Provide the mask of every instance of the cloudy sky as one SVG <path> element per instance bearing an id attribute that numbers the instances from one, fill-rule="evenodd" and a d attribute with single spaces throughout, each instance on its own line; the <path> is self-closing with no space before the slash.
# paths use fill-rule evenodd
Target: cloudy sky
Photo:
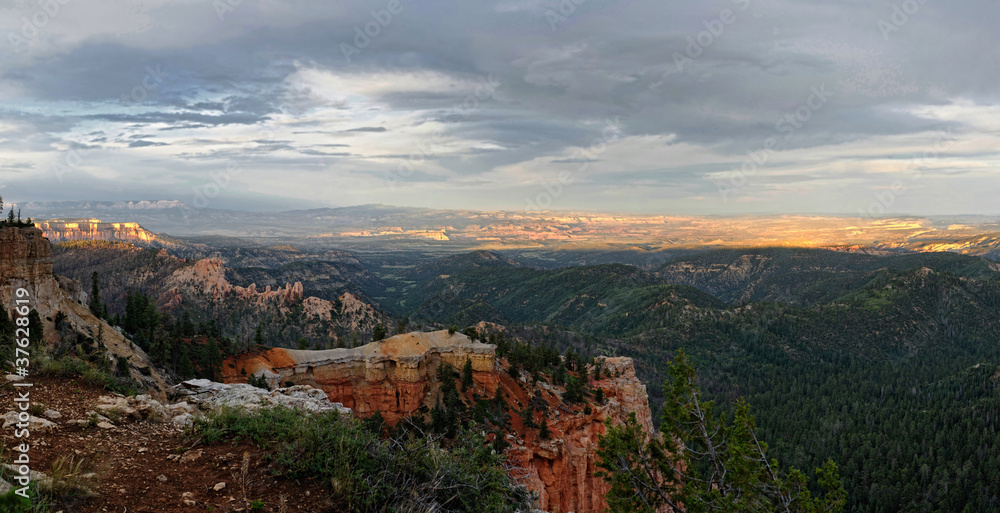
<path id="1" fill-rule="evenodd" d="M 0 0 L 0 193 L 8 201 L 177 199 L 200 206 L 259 209 L 343 206 L 369 203 L 456 208 L 586 210 L 711 214 L 765 212 L 926 214 L 997 213 L 1000 100 L 1000 9 L 987 0 L 794 0 L 522 0 L 476 1 L 355 0 L 334 2 L 273 0 Z"/>

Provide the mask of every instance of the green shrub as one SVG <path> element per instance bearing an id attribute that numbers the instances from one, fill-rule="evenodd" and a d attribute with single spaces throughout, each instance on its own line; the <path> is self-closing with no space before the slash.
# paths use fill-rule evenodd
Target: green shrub
<path id="1" fill-rule="evenodd" d="M 76 358 L 66 356 L 55 360 L 46 358 L 42 359 L 38 367 L 40 375 L 66 378 L 75 377 L 85 384 L 103 387 L 107 390 L 125 395 L 134 396 L 144 391 L 142 385 L 129 377 L 116 377 L 96 368 L 85 362 Z"/>
<path id="2" fill-rule="evenodd" d="M 391 511 L 492 512 L 513 512 L 527 509 L 530 504 L 528 492 L 513 481 L 502 469 L 503 456 L 496 453 L 481 433 L 461 431 L 452 445 L 443 448 L 438 439 L 418 437 L 408 434 L 398 435 L 387 440 L 367 429 L 356 419 L 329 412 L 306 415 L 286 408 L 276 407 L 251 412 L 226 407 L 196 422 L 193 433 L 207 443 L 229 440 L 248 439 L 260 447 L 273 449 L 273 459 L 278 473 L 292 479 L 311 478 L 325 483 L 335 506 L 348 512 Z"/>

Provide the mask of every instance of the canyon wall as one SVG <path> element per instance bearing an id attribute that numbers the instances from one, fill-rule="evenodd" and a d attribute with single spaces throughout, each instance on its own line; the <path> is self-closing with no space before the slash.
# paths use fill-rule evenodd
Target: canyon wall
<path id="1" fill-rule="evenodd" d="M 342 403 L 364 418 L 379 411 L 390 425 L 409 415 L 419 415 L 420 407 L 433 408 L 441 398 L 441 385 L 437 377 L 438 366 L 447 363 L 460 371 L 468 359 L 472 364 L 474 385 L 464 396 L 490 398 L 500 389 L 507 405 L 511 421 L 506 438 L 509 444 L 508 457 L 517 468 L 515 477 L 538 494 L 539 508 L 554 513 L 598 513 L 606 510 L 604 496 L 609 487 L 595 474 L 598 437 L 606 432 L 605 420 L 621 424 L 633 411 L 648 433 L 654 432 L 645 386 L 636 378 L 631 358 L 608 358 L 601 361 L 601 379 L 590 381 L 590 388 L 604 390 L 604 403 L 572 404 L 562 400 L 563 389 L 543 381 L 532 383 L 528 376 L 510 377 L 505 359 L 496 357 L 495 346 L 472 341 L 463 334 L 438 331 L 403 334 L 355 348 L 318 351 L 300 351 L 275 348 L 228 359 L 224 362 L 223 381 L 242 382 L 250 375 L 264 376 L 272 385 L 307 384 L 323 389 L 332 401 Z M 551 434 L 546 440 L 540 438 L 538 429 L 526 427 L 520 413 L 529 402 L 544 401 L 546 407 L 535 413 L 535 424 L 545 419 Z"/>
<path id="2" fill-rule="evenodd" d="M 166 381 L 150 364 L 142 350 L 130 343 L 120 332 L 92 314 L 86 305 L 87 295 L 76 281 L 53 275 L 53 247 L 38 227 L 0 227 L 0 305 L 10 313 L 15 305 L 17 289 L 22 287 L 30 292 L 30 306 L 38 312 L 43 322 L 46 342 L 52 344 L 59 342 L 61 335 L 54 322 L 57 313 L 61 312 L 66 315 L 66 324 L 69 332 L 97 339 L 108 349 L 108 357 L 119 356 L 129 358 L 130 373 L 133 378 L 149 387 L 153 391 L 162 393 L 166 388 Z"/>
<path id="3" fill-rule="evenodd" d="M 137 223 L 132 222 L 110 223 L 103 222 L 99 219 L 58 220 L 40 221 L 35 224 L 44 232 L 45 237 L 54 242 L 60 242 L 74 240 L 99 240 L 148 243 L 156 241 L 156 235 L 146 230 Z"/>

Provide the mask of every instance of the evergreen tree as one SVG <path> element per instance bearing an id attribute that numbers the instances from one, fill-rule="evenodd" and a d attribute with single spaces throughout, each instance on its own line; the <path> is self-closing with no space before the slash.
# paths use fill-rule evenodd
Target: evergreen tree
<path id="1" fill-rule="evenodd" d="M 585 385 L 581 379 L 573 376 L 569 376 L 566 381 L 566 391 L 563 397 L 567 401 L 573 403 L 578 403 L 583 401 L 585 389 Z"/>
<path id="2" fill-rule="evenodd" d="M 195 327 L 190 317 L 190 314 L 185 310 L 182 314 L 182 319 L 180 324 L 181 330 L 181 335 L 186 338 L 194 337 L 196 331 Z"/>
<path id="3" fill-rule="evenodd" d="M 560 362 L 553 373 L 553 383 L 557 385 L 561 385 L 565 383 L 566 375 L 566 367 L 564 363 Z"/>
<path id="4" fill-rule="evenodd" d="M 264 346 L 264 337 L 262 327 L 262 325 L 258 324 L 255 333 L 253 341 L 256 346 Z"/>
<path id="5" fill-rule="evenodd" d="M 372 339 L 374 341 L 379 341 L 385 339 L 387 335 L 387 330 L 385 324 L 379 323 L 374 326 L 373 330 Z"/>
<path id="6" fill-rule="evenodd" d="M 101 298 L 99 272 L 93 271 L 91 278 L 92 282 L 91 287 L 91 292 L 88 306 L 92 313 L 99 318 L 106 319 L 107 315 L 102 306 L 103 302 Z"/>
<path id="7" fill-rule="evenodd" d="M 551 433 L 548 427 L 547 422 L 547 418 L 543 416 L 542 420 L 539 426 L 539 438 L 543 440 L 547 440 L 551 438 Z"/>
<path id="8" fill-rule="evenodd" d="M 181 344 L 181 348 L 178 366 L 177 367 L 177 372 L 181 379 L 189 379 L 194 376 L 194 367 L 191 361 L 186 344 Z"/>
<path id="9" fill-rule="evenodd" d="M 29 328 L 29 343 L 34 347 L 39 347 L 39 345 L 44 339 L 44 325 L 39 314 L 36 310 L 32 309 L 29 313 L 28 317 L 29 321 L 28 330 Z M 0 325 L 2 325 L 3 321 L 0 321 Z M 4 310 L 1 307 L 0 310 Z"/>
<path id="10" fill-rule="evenodd" d="M 206 346 L 205 351 L 206 356 L 205 361 L 205 374 L 207 378 L 217 382 L 221 375 L 223 360 L 222 354 L 218 345 L 214 337 L 210 337 Z"/>
<path id="11" fill-rule="evenodd" d="M 712 401 L 703 401 L 693 367 L 682 350 L 669 368 L 670 379 L 665 385 L 667 398 L 663 408 L 660 430 L 663 436 L 648 439 L 633 412 L 623 426 L 612 426 L 609 421 L 607 434 L 599 439 L 600 475 L 612 486 L 606 497 L 610 511 L 650 513 L 665 505 L 678 513 L 690 513 L 707 511 L 813 513 L 842 511 L 847 498 L 835 463 L 831 460 L 816 470 L 818 485 L 825 493 L 824 498 L 813 497 L 804 474 L 797 470 L 781 471 L 776 460 L 768 460 L 766 456 L 767 445 L 758 440 L 754 421 L 745 402 L 739 401 L 732 424 L 714 414 Z"/>
<path id="12" fill-rule="evenodd" d="M 463 367 L 461 386 L 462 384 L 462 391 L 465 392 L 468 388 L 473 386 L 474 382 L 473 377 L 473 368 L 472 364 L 471 359 L 467 357 L 466 361 Z"/>

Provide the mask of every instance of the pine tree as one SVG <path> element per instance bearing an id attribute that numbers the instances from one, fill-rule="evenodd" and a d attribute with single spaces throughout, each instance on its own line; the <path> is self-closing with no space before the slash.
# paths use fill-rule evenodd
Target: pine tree
<path id="1" fill-rule="evenodd" d="M 468 388 L 473 386 L 474 382 L 473 377 L 473 368 L 472 364 L 471 359 L 467 357 L 466 361 L 463 368 L 461 386 L 462 384 L 462 391 L 465 392 Z"/>
<path id="2" fill-rule="evenodd" d="M 566 373 L 566 365 L 561 361 L 553 373 L 553 383 L 557 385 L 561 385 L 565 383 Z"/>
<path id="3" fill-rule="evenodd" d="M 372 340 L 374 341 L 378 341 L 382 340 L 386 338 L 387 332 L 385 325 L 379 322 L 373 329 Z"/>
<path id="4" fill-rule="evenodd" d="M 569 402 L 574 403 L 582 402 L 585 390 L 585 387 L 582 380 L 573 376 L 569 376 L 566 381 L 566 391 L 564 395 L 564 399 Z"/>
<path id="5" fill-rule="evenodd" d="M 264 337 L 262 327 L 262 325 L 258 324 L 255 334 L 254 339 L 254 344 L 257 346 L 264 346 Z"/>
<path id="6" fill-rule="evenodd" d="M 90 299 L 88 305 L 89 308 L 94 315 L 103 319 L 107 317 L 102 307 L 103 302 L 101 298 L 99 279 L 99 272 L 93 271 L 91 278 L 92 282 Z"/>
<path id="7" fill-rule="evenodd" d="M 217 382 L 221 373 L 223 360 L 221 352 L 215 339 L 210 337 L 205 350 L 206 355 L 205 364 L 205 375 L 210 379 Z"/>
<path id="8" fill-rule="evenodd" d="M 702 401 L 694 369 L 684 352 L 680 350 L 669 370 L 670 377 L 665 385 L 666 400 L 662 412 L 661 437 L 649 437 L 639 424 L 636 415 L 632 412 L 624 425 L 610 426 L 606 435 L 600 438 L 598 451 L 600 475 L 612 486 L 606 497 L 609 510 L 624 512 L 652 512 L 665 505 L 678 513 L 713 511 L 780 511 L 788 513 L 841 512 L 846 502 L 846 492 L 841 482 L 836 464 L 831 460 L 816 470 L 817 489 L 824 490 L 824 497 L 813 497 L 804 473 L 794 469 L 782 473 L 776 462 L 766 458 L 767 446 L 757 438 L 755 423 L 745 402 L 739 400 L 731 425 L 724 417 L 713 414 L 713 401 Z"/>
<path id="9" fill-rule="evenodd" d="M 182 315 L 181 328 L 181 333 L 183 337 L 189 338 L 194 336 L 196 330 L 189 313 L 185 310 Z"/>
<path id="10" fill-rule="evenodd" d="M 547 418 L 543 417 L 539 427 L 539 438 L 543 440 L 547 440 L 551 437 L 551 433 L 548 427 L 547 422 Z"/>
<path id="11" fill-rule="evenodd" d="M 181 349 L 177 372 L 181 379 L 190 379 L 194 374 L 194 368 L 189 355 L 187 347 L 187 344 L 181 344 Z"/>

